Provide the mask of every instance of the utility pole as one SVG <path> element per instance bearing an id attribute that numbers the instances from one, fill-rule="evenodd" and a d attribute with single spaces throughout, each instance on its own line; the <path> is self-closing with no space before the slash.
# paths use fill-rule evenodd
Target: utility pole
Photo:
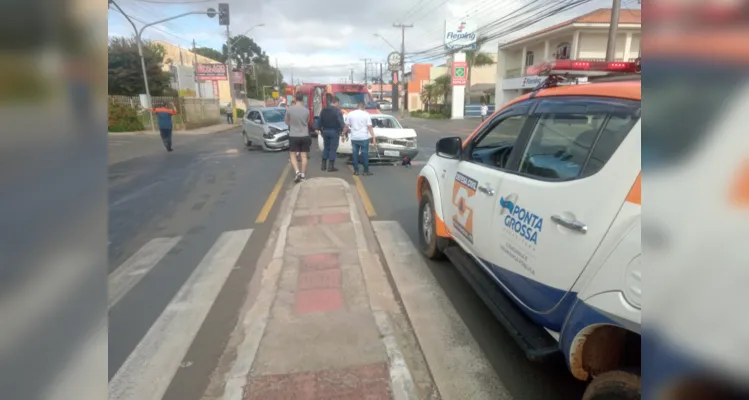
<path id="1" fill-rule="evenodd" d="M 615 61 L 617 28 L 618 27 L 621 4 L 621 0 L 613 0 L 611 12 L 611 17 L 606 54 L 606 61 L 611 62 Z"/>
<path id="2" fill-rule="evenodd" d="M 371 60 L 366 58 L 361 60 L 364 61 L 365 68 L 364 71 L 364 83 L 367 84 L 368 82 L 368 61 L 370 61 Z"/>
<path id="3" fill-rule="evenodd" d="M 413 28 L 413 24 L 408 25 L 404 24 L 393 24 L 393 27 L 401 28 L 402 37 L 401 44 L 400 70 L 401 74 L 400 79 L 398 83 L 400 84 L 404 80 L 405 74 L 405 28 Z M 401 113 L 401 119 L 403 116 L 404 110 L 406 102 L 405 101 L 405 97 L 404 95 L 403 103 L 403 107 L 400 107 Z M 405 89 L 405 82 L 403 86 Z"/>
<path id="4" fill-rule="evenodd" d="M 351 69 L 350 74 L 350 78 L 352 85 L 354 82 L 354 71 L 355 70 Z"/>
<path id="5" fill-rule="evenodd" d="M 383 64 L 381 63 L 379 64 L 380 74 L 380 100 L 383 100 Z"/>
<path id="6" fill-rule="evenodd" d="M 278 69 L 278 61 L 276 57 L 275 62 L 276 74 L 275 72 L 276 80 L 276 86 L 279 87 L 277 90 L 280 90 L 279 74 L 280 71 Z"/>
<path id="7" fill-rule="evenodd" d="M 230 87 L 230 90 L 232 121 L 236 121 L 236 103 L 234 89 L 233 77 L 232 56 L 232 46 L 231 42 L 229 26 L 227 24 L 226 28 L 227 44 L 227 61 L 228 79 Z"/>
<path id="8" fill-rule="evenodd" d="M 197 66 L 198 62 L 196 50 L 196 42 L 193 38 L 192 45 L 192 50 L 194 57 L 194 64 L 193 62 L 194 70 L 194 76 L 196 84 L 197 84 L 198 98 L 202 98 L 202 96 L 201 83 L 197 76 Z"/>

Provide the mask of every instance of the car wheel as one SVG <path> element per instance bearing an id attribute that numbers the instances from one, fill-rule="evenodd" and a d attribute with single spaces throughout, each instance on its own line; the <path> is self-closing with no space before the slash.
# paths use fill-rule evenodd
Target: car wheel
<path id="1" fill-rule="evenodd" d="M 252 141 L 250 140 L 249 139 L 245 131 L 242 132 L 242 133 L 245 146 L 248 147 L 249 147 L 252 145 Z"/>
<path id="2" fill-rule="evenodd" d="M 436 215 L 433 201 L 431 191 L 425 190 L 422 195 L 421 201 L 419 205 L 418 232 L 419 230 L 419 246 L 422 253 L 429 259 L 442 259 L 444 255 L 441 250 L 444 245 L 446 240 L 437 236 L 436 231 Z"/>
<path id="3" fill-rule="evenodd" d="M 641 400 L 641 380 L 640 376 L 629 372 L 621 371 L 610 371 L 597 376 L 591 381 L 583 395 L 582 400 Z"/>

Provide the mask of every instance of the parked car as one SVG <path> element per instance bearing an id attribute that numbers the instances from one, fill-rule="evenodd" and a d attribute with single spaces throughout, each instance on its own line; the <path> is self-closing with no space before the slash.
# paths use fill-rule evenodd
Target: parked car
<path id="1" fill-rule="evenodd" d="M 263 150 L 270 151 L 281 151 L 289 148 L 289 132 L 288 127 L 284 120 L 285 116 L 285 109 L 273 107 L 255 107 L 248 110 L 242 122 L 243 129 L 242 133 L 245 145 L 249 147 L 254 143 L 258 143 L 262 146 Z"/>
<path id="2" fill-rule="evenodd" d="M 531 93 L 515 98 L 493 114 L 467 138 L 453 137 L 439 139 L 435 152 L 420 173 L 417 183 L 419 247 L 427 258 L 447 257 L 475 290 L 532 361 L 563 356 L 574 378 L 591 382 L 582 399 L 640 399 L 641 245 L 641 89 L 638 64 L 617 62 L 578 65 L 572 60 L 558 60 L 530 67 L 551 75 Z M 601 81 L 585 84 L 557 85 L 572 74 Z"/>
<path id="3" fill-rule="evenodd" d="M 390 101 L 386 100 L 377 100 L 376 103 L 379 109 L 383 111 L 388 111 L 392 110 L 392 104 Z"/>
<path id="4" fill-rule="evenodd" d="M 370 146 L 369 157 L 370 161 L 391 161 L 400 160 L 406 156 L 412 159 L 418 154 L 417 139 L 417 135 L 414 129 L 404 128 L 396 118 L 392 116 L 383 114 L 371 115 L 372 120 L 376 146 Z M 350 156 L 352 152 L 351 140 L 341 140 L 338 147 L 337 154 L 344 156 Z M 321 151 L 324 145 L 322 135 L 318 135 L 318 144 Z"/>

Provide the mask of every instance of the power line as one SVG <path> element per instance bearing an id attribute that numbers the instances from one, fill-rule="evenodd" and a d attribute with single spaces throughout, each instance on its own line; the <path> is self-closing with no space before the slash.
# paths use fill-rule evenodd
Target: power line
<path id="1" fill-rule="evenodd" d="M 480 35 L 483 42 L 488 42 L 513 33 L 535 24 L 543 19 L 579 6 L 593 0 L 569 0 L 562 2 L 545 1 L 544 3 L 538 4 L 525 11 L 522 10 L 539 2 L 541 0 L 534 0 L 534 1 L 491 23 L 485 25 L 477 30 Z M 446 50 L 441 46 L 436 46 L 419 52 L 412 53 L 410 54 L 423 61 L 445 57 L 455 52 L 455 50 Z M 507 21 L 513 22 L 508 26 L 504 26 Z M 514 15 L 521 11 L 520 15 Z"/>

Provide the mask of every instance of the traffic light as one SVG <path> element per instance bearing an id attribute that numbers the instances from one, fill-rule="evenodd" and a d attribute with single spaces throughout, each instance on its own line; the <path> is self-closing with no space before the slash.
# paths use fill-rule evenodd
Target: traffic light
<path id="1" fill-rule="evenodd" d="M 219 25 L 226 26 L 230 25 L 229 24 L 230 19 L 229 16 L 229 4 L 227 3 L 219 3 L 218 5 L 219 21 Z"/>

